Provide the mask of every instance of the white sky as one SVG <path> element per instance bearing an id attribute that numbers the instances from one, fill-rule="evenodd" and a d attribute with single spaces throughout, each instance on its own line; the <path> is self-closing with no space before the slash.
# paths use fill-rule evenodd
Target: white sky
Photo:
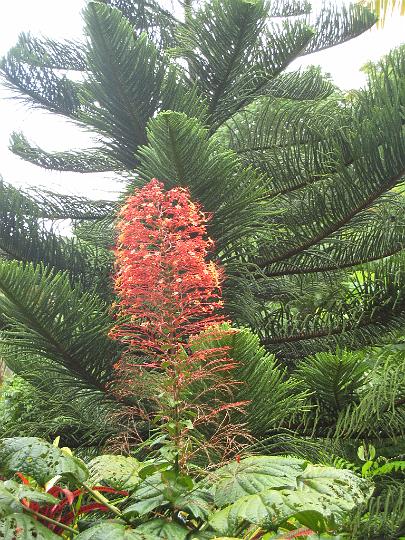
<path id="1" fill-rule="evenodd" d="M 0 85 L 0 174 L 7 181 L 17 185 L 29 185 L 42 186 L 59 192 L 83 194 L 93 198 L 101 198 L 110 197 L 112 192 L 116 191 L 119 185 L 114 179 L 104 174 L 90 174 L 62 173 L 47 171 L 26 162 L 15 156 L 8 150 L 9 138 L 12 131 L 23 131 L 29 140 L 49 150 L 63 150 L 93 146 L 90 136 L 65 120 L 37 109 L 32 109 L 14 99 L 10 99 L 10 92 Z M 29 31 L 34 35 L 43 35 L 58 39 L 79 39 L 82 35 L 82 22 L 80 13 L 85 4 L 84 0 L 0 0 L 0 57 L 16 42 L 19 33 Z M 383 30 L 372 29 L 361 36 L 344 44 L 306 57 L 295 62 L 293 67 L 315 64 L 320 65 L 324 71 L 330 73 L 337 84 L 344 89 L 359 88 L 364 82 L 364 74 L 358 70 L 369 60 L 376 61 L 391 49 L 405 42 L 405 17 L 395 17 L 388 20 Z M 312 4 L 317 4 L 320 0 L 315 0 Z"/>

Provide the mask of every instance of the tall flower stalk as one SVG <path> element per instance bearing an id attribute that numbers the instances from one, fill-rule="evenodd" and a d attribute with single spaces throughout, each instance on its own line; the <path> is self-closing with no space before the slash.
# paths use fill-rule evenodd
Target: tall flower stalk
<path id="1" fill-rule="evenodd" d="M 242 440 L 243 426 L 231 424 L 232 409 L 242 409 L 247 402 L 233 402 L 233 391 L 239 383 L 229 375 L 237 365 L 229 356 L 228 348 L 218 343 L 226 334 L 233 332 L 220 313 L 223 305 L 221 297 L 222 272 L 214 262 L 207 260 L 214 244 L 207 234 L 206 226 L 209 216 L 191 199 L 188 189 L 176 188 L 166 191 L 158 180 L 154 179 L 128 198 L 119 215 L 116 257 L 115 291 L 118 298 L 116 309 L 117 322 L 109 335 L 125 344 L 126 349 L 116 365 L 119 392 L 127 396 L 133 387 L 150 386 L 154 395 L 148 395 L 154 404 L 152 413 L 143 411 L 144 418 L 158 426 L 165 451 L 174 459 L 176 470 L 183 470 L 202 449 L 209 459 L 224 460 L 239 449 Z"/>

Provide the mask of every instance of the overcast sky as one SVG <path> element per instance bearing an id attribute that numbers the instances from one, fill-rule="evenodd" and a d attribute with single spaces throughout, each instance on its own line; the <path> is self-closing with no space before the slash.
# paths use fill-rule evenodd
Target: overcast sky
<path id="1" fill-rule="evenodd" d="M 107 198 L 119 187 L 115 180 L 103 174 L 83 175 L 46 171 L 25 162 L 12 154 L 8 149 L 9 136 L 12 131 L 23 131 L 29 140 L 49 150 L 63 150 L 91 146 L 92 142 L 89 136 L 72 124 L 51 114 L 35 109 L 31 109 L 14 99 L 10 99 L 10 92 L 0 85 L 0 174 L 7 181 L 17 185 L 29 185 L 44 186 L 55 191 L 84 194 L 93 198 Z M 80 39 L 82 32 L 81 12 L 86 0 L 0 0 L 0 57 L 16 42 L 19 33 L 29 31 L 34 35 L 42 35 L 60 39 Z M 372 29 L 361 36 L 342 45 L 311 55 L 295 62 L 293 67 L 312 64 L 320 65 L 324 71 L 330 73 L 337 84 L 344 89 L 359 88 L 364 82 L 364 75 L 359 69 L 369 60 L 375 61 L 391 49 L 405 42 L 405 17 L 394 17 L 388 20 L 383 30 Z"/>

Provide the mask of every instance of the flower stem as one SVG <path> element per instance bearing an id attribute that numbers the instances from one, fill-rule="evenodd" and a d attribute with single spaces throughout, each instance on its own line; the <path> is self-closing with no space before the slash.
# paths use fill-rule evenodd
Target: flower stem
<path id="1" fill-rule="evenodd" d="M 91 495 L 96 501 L 102 504 L 108 508 L 111 512 L 128 522 L 128 521 L 123 514 L 120 509 L 110 503 L 110 501 L 100 493 L 93 489 L 85 483 L 81 484 Z"/>
<path id="2" fill-rule="evenodd" d="M 36 516 L 42 520 L 46 521 L 71 533 L 77 535 L 78 531 L 68 526 L 42 514 L 34 510 L 27 507 L 26 508 L 25 506 L 24 511 L 32 514 Z"/>

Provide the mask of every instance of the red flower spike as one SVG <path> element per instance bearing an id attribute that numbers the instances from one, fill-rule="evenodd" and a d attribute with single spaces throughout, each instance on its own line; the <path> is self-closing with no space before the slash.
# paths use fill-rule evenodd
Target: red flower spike
<path id="1" fill-rule="evenodd" d="M 138 351 L 155 357 L 164 355 L 167 350 L 187 342 L 189 337 L 225 320 L 215 312 L 222 307 L 220 283 L 222 274 L 216 265 L 205 260 L 213 245 L 212 240 L 207 237 L 206 226 L 208 215 L 202 212 L 199 206 L 191 202 L 188 190 L 181 188 L 175 188 L 165 193 L 162 184 L 155 179 L 129 198 L 120 213 L 118 246 L 115 252 L 117 268 L 115 279 L 115 290 L 119 297 L 117 316 L 126 316 L 129 320 L 114 327 L 110 333 L 111 337 L 129 345 L 133 352 Z"/>
<path id="2" fill-rule="evenodd" d="M 215 437 L 215 450 L 217 454 L 220 435 L 226 439 L 226 454 L 241 433 L 241 425 L 234 430 L 226 430 L 224 426 L 228 422 L 231 409 L 241 409 L 247 402 L 232 404 L 232 390 L 239 383 L 229 378 L 228 373 L 236 367 L 236 363 L 228 357 L 228 347 L 214 346 L 225 334 L 235 332 L 219 327 L 226 319 L 219 313 L 223 306 L 221 286 L 224 272 L 214 263 L 206 261 L 214 244 L 207 234 L 206 225 L 210 218 L 191 198 L 188 190 L 180 187 L 165 191 L 162 183 L 154 179 L 128 198 L 119 215 L 117 247 L 114 251 L 116 259 L 115 290 L 118 299 L 114 307 L 117 320 L 109 335 L 127 346 L 126 351 L 114 366 L 117 373 L 117 383 L 114 391 L 121 396 L 130 395 L 134 386 L 141 385 L 144 372 L 156 370 L 167 375 L 164 390 L 176 405 L 176 418 L 194 418 L 193 425 L 210 424 Z M 195 446 L 179 439 L 190 430 L 178 429 L 175 442 L 176 447 L 189 448 Z M 213 348 L 200 350 L 199 341 L 214 343 Z M 195 397 L 191 388 L 196 382 L 203 390 Z M 160 417 L 170 419 L 173 411 L 160 411 Z M 184 463 L 191 456 L 183 454 Z M 163 404 L 157 400 L 158 410 Z"/>

